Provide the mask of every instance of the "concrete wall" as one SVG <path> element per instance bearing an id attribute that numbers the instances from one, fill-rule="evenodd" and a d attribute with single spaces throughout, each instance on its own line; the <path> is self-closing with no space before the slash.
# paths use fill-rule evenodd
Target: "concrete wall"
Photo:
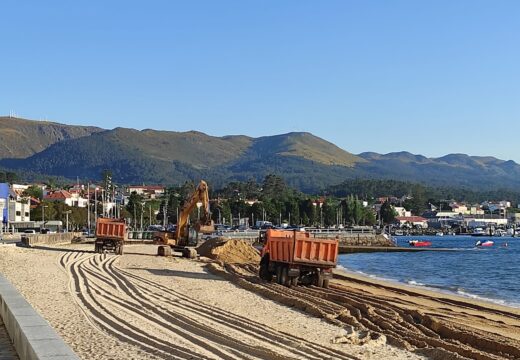
<path id="1" fill-rule="evenodd" d="M 55 331 L 32 307 L 19 293 L 15 287 L 11 285 L 9 281 L 0 275 L 0 322 L 3 322 L 8 333 L 21 360 L 49 360 L 53 359 L 70 360 L 80 360 L 77 356 Z"/>
<path id="2" fill-rule="evenodd" d="M 41 245 L 55 245 L 71 243 L 74 238 L 81 237 L 81 233 L 70 232 L 70 233 L 45 234 L 23 234 L 22 239 L 22 244 L 29 247 Z"/>

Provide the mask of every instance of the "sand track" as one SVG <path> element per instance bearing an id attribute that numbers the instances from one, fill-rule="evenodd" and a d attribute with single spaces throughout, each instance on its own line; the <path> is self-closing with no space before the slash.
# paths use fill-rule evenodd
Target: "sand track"
<path id="1" fill-rule="evenodd" d="M 520 342 L 518 336 L 518 313 L 450 298 L 430 296 L 401 288 L 369 283 L 361 284 L 365 287 L 374 287 L 377 291 L 366 292 L 362 287 L 352 286 L 364 282 L 347 276 L 337 276 L 341 281 L 335 281 L 328 290 L 315 287 L 298 287 L 289 289 L 273 282 L 269 283 L 259 279 L 257 275 L 257 267 L 249 265 L 221 265 L 213 263 L 207 266 L 212 272 L 221 275 L 247 289 L 287 305 L 294 306 L 309 313 L 326 319 L 335 324 L 341 323 L 352 325 L 359 333 L 368 333 L 369 337 L 377 339 L 377 334 L 383 334 L 389 343 L 435 359 L 470 359 L 487 360 L 520 358 Z M 423 300 L 425 304 L 436 302 L 438 306 L 418 306 L 417 299 Z M 484 323 L 491 331 L 480 330 Z M 503 329 L 503 334 L 494 333 L 498 329 Z"/>
<path id="2" fill-rule="evenodd" d="M 152 358 L 175 359 L 197 358 L 221 359 L 357 359 L 353 355 L 331 348 L 326 348 L 302 338 L 275 330 L 259 322 L 224 311 L 215 306 L 201 303 L 187 295 L 118 267 L 119 257 L 113 255 L 76 252 L 65 252 L 58 257 L 58 264 L 69 276 L 69 289 L 70 293 L 89 321 L 99 331 L 117 338 L 119 341 L 137 346 Z M 337 309 L 335 304 L 329 311 Z"/>

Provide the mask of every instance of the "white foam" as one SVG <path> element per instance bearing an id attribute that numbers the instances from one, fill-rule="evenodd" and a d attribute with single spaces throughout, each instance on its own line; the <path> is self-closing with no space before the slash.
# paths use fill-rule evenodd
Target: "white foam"
<path id="1" fill-rule="evenodd" d="M 503 300 L 490 298 L 485 297 L 470 293 L 459 289 L 456 293 L 461 296 L 472 299 L 480 301 L 483 301 L 493 303 L 500 305 L 505 305 L 514 307 L 518 307 L 519 305 L 520 304 L 509 303 Z"/>
<path id="2" fill-rule="evenodd" d="M 418 282 L 414 280 L 411 280 L 407 281 L 407 284 L 415 286 L 426 286 L 425 284 Z"/>

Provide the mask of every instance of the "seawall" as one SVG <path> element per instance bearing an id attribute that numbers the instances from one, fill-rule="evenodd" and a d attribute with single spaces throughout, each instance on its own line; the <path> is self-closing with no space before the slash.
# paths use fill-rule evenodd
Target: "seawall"
<path id="1" fill-rule="evenodd" d="M 73 232 L 67 233 L 45 234 L 26 234 L 22 235 L 21 242 L 23 246 L 31 247 L 35 246 L 44 245 L 55 245 L 71 243 L 75 238 L 81 237 L 81 233 Z"/>

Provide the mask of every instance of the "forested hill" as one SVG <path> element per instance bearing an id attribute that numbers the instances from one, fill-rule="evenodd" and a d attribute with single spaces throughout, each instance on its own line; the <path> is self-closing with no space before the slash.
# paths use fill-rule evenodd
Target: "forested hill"
<path id="1" fill-rule="evenodd" d="M 386 179 L 401 180 L 439 186 L 461 186 L 479 190 L 498 188 L 513 189 L 520 188 L 520 166 L 514 162 L 501 160 L 490 157 L 474 157 L 462 154 L 453 154 L 438 158 L 429 158 L 404 152 L 387 154 L 365 153 L 354 155 L 321 138 L 305 132 L 292 133 L 256 138 L 241 135 L 217 137 L 194 131 L 180 132 L 119 128 L 108 130 L 92 127 L 63 125 L 55 123 L 0 117 L 0 168 L 25 174 L 43 174 L 70 178 L 99 179 L 104 168 L 113 171 L 114 180 L 120 183 L 152 183 L 177 184 L 187 180 L 205 179 L 219 187 L 230 181 L 261 180 L 268 174 L 277 174 L 283 177 L 289 185 L 305 192 L 316 192 L 349 179 Z"/>
<path id="2" fill-rule="evenodd" d="M 54 144 L 63 140 L 74 139 L 90 135 L 97 132 L 103 131 L 103 129 L 87 126 L 73 126 L 44 121 L 35 121 L 5 116 L 0 118 L 0 159 L 5 158 L 26 158 L 34 154 L 42 151 Z"/>

